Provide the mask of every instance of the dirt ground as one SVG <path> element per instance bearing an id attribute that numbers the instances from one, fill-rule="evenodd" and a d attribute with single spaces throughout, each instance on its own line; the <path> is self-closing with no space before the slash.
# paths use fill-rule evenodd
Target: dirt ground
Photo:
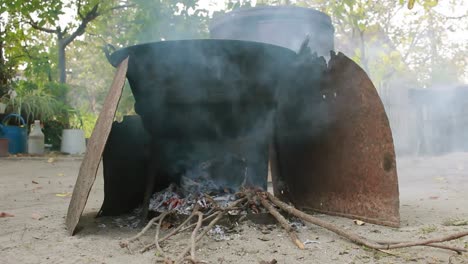
<path id="1" fill-rule="evenodd" d="M 140 230 L 126 227 L 119 227 L 115 219 L 107 218 L 94 218 L 101 204 L 103 197 L 103 183 L 101 170 L 88 201 L 82 224 L 83 229 L 74 237 L 67 236 L 64 221 L 71 194 L 81 160 L 75 157 L 58 157 L 53 160 L 46 158 L 0 158 L 0 210 L 14 215 L 13 217 L 0 218 L 0 263 L 153 263 L 155 258 L 154 251 L 133 254 L 119 247 L 119 240 L 131 237 Z M 401 228 L 390 228 L 367 224 L 361 226 L 355 225 L 351 219 L 319 215 L 319 217 L 362 235 L 375 239 L 404 240 L 426 238 L 468 229 L 468 225 L 452 226 L 455 222 L 459 224 L 468 219 L 468 153 L 454 153 L 447 156 L 419 158 L 400 158 L 398 162 L 402 223 Z M 302 251 L 296 248 L 280 228 L 268 228 L 246 222 L 235 228 L 235 232 L 227 234 L 228 240 L 216 241 L 213 236 L 205 237 L 197 253 L 199 258 L 210 263 L 258 263 L 262 260 L 269 261 L 275 259 L 281 263 L 468 263 L 468 254 L 459 256 L 449 251 L 437 249 L 420 247 L 394 250 L 388 254 L 362 248 L 316 226 L 308 225 L 299 228 L 299 239 L 312 241 Z M 163 248 L 174 257 L 179 251 L 185 245 L 188 233 L 172 238 L 168 244 L 163 244 Z M 468 236 L 448 244 L 460 247 L 468 247 Z"/>

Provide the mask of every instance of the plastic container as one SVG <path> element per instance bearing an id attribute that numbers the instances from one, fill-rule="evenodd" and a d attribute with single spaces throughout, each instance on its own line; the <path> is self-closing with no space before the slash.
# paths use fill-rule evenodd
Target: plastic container
<path id="1" fill-rule="evenodd" d="M 35 154 L 40 155 L 44 154 L 45 145 L 45 137 L 42 131 L 41 132 L 40 122 L 39 120 L 35 120 L 33 125 L 31 127 L 31 131 L 28 138 L 28 153 L 31 154 Z"/>
<path id="2" fill-rule="evenodd" d="M 0 137 L 8 139 L 9 143 L 8 151 L 10 154 L 25 153 L 27 150 L 27 130 L 25 126 L 26 124 L 23 118 L 18 114 L 10 114 L 5 117 L 0 125 Z M 18 118 L 22 126 L 11 126 L 7 125 L 8 120 L 14 117 Z"/>
<path id="3" fill-rule="evenodd" d="M 86 145 L 85 140 L 84 131 L 80 129 L 63 129 L 62 133 L 61 152 L 69 154 L 83 154 L 86 150 Z"/>

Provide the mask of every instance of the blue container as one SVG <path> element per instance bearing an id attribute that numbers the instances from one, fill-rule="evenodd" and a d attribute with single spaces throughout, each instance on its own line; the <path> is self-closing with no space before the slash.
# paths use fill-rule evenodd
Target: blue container
<path id="1" fill-rule="evenodd" d="M 8 148 L 10 154 L 25 153 L 27 150 L 27 129 L 26 124 L 23 118 L 18 114 L 10 114 L 5 117 L 0 125 L 0 137 L 9 139 L 9 144 Z M 21 121 L 22 125 L 20 126 L 7 126 L 7 122 L 11 117 L 16 117 Z"/>

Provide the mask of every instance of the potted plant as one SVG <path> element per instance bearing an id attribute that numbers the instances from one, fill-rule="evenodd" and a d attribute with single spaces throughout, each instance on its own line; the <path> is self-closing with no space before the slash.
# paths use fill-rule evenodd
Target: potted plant
<path id="1" fill-rule="evenodd" d="M 79 111 L 70 107 L 68 110 L 68 118 L 69 126 L 62 131 L 61 152 L 69 154 L 83 154 L 86 150 L 85 134 L 83 128 L 83 122 L 82 117 Z"/>
<path id="2" fill-rule="evenodd" d="M 58 103 L 56 99 L 51 95 L 41 89 L 36 90 L 20 92 L 14 99 L 9 99 L 9 104 L 14 112 L 20 113 L 25 118 L 27 123 L 33 122 L 35 120 L 49 120 L 53 118 L 57 113 L 57 107 Z"/>

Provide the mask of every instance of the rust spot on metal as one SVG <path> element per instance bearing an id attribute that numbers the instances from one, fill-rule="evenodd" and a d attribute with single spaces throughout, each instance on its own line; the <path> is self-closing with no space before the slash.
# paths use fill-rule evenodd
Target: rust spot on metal
<path id="1" fill-rule="evenodd" d="M 393 169 L 395 160 L 394 156 L 388 153 L 385 153 L 383 160 L 383 167 L 386 172 L 388 172 Z"/>

